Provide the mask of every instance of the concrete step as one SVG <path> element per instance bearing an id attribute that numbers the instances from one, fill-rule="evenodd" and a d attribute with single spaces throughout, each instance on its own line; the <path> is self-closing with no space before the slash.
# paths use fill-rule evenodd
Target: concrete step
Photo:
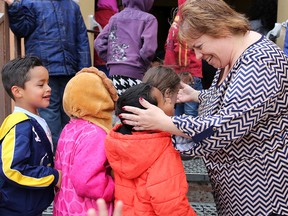
<path id="1" fill-rule="evenodd" d="M 189 189 L 187 195 L 189 201 L 191 205 L 197 214 L 199 216 L 217 216 L 216 206 L 214 200 L 212 193 L 212 189 L 204 162 L 201 158 L 182 158 L 183 165 L 186 173 L 187 179 L 189 185 Z"/>
<path id="2" fill-rule="evenodd" d="M 204 163 L 202 159 L 203 158 L 192 158 L 194 159 L 184 160 L 182 158 L 182 161 L 185 171 L 188 183 L 189 182 L 209 182 L 209 179 L 207 171 Z"/>
<path id="3" fill-rule="evenodd" d="M 218 215 L 216 211 L 216 207 L 214 203 L 203 203 L 195 202 L 191 202 L 190 204 L 194 210 L 197 214 L 197 216 L 216 216 Z"/>

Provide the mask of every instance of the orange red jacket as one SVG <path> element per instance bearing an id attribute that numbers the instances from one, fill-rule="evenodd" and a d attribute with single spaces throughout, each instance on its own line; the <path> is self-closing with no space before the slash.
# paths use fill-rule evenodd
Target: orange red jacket
<path id="1" fill-rule="evenodd" d="M 153 216 L 157 215 L 164 216 L 192 216 L 197 215 L 190 206 L 186 194 L 188 190 L 188 186 L 185 173 L 179 153 L 172 147 L 171 134 L 164 132 L 135 132 L 131 135 L 124 135 L 117 132 L 118 128 L 122 125 L 116 125 L 106 138 L 105 145 L 107 158 L 114 172 L 115 180 L 115 200 L 122 200 L 124 204 L 123 209 L 123 215 L 128 216 Z"/>

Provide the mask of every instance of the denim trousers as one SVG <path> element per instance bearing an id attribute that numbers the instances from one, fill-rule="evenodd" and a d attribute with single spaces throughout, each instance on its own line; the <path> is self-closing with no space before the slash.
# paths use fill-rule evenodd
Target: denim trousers
<path id="1" fill-rule="evenodd" d="M 46 108 L 42 108 L 38 110 L 41 117 L 45 119 L 51 131 L 52 135 L 52 139 L 54 147 L 54 153 L 55 153 L 59 137 L 61 132 L 64 127 L 69 121 L 70 118 L 67 116 L 63 109 L 62 100 L 65 87 L 68 82 L 73 76 L 50 76 L 49 79 L 49 85 L 51 88 L 51 92 L 50 103 L 48 107 Z"/>
<path id="2" fill-rule="evenodd" d="M 193 102 L 188 102 L 184 103 L 177 103 L 175 107 L 175 115 L 180 115 L 184 114 L 193 116 L 194 117 L 198 116 L 198 111 L 199 103 Z M 202 83 L 201 78 L 197 77 L 193 77 L 194 81 L 194 82 L 191 87 L 192 87 L 196 90 L 202 90 Z"/>

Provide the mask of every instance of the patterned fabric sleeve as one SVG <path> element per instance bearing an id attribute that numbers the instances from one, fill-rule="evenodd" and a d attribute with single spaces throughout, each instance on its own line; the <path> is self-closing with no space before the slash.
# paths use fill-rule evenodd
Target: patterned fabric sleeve
<path id="1" fill-rule="evenodd" d="M 205 115 L 194 118 L 189 116 L 175 117 L 172 118 L 173 122 L 183 132 L 193 138 L 196 143 L 204 140 L 211 144 L 211 146 L 202 146 L 202 150 L 210 151 L 215 151 L 223 147 L 232 141 L 237 139 L 251 132 L 257 124 L 265 122 L 269 114 L 274 113 L 276 108 L 280 116 L 282 112 L 287 112 L 284 89 L 287 88 L 287 83 L 284 82 L 287 76 L 287 57 L 280 53 L 277 47 L 270 44 L 268 47 L 252 48 L 243 55 L 234 66 L 230 73 L 229 84 L 225 89 L 225 81 L 219 89 L 223 88 L 220 92 L 217 112 L 212 115 Z M 262 55 L 259 61 L 254 60 L 254 55 Z M 264 49 L 271 51 L 277 54 L 271 58 L 270 53 Z M 283 104 L 277 103 L 279 99 L 283 100 Z"/>

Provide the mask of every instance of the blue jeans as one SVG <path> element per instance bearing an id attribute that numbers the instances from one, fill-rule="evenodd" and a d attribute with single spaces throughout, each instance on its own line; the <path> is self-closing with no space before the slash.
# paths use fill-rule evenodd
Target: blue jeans
<path id="1" fill-rule="evenodd" d="M 62 100 L 65 87 L 67 83 L 72 77 L 73 76 L 50 76 L 49 79 L 49 85 L 51 88 L 51 94 L 50 103 L 48 107 L 39 109 L 39 113 L 41 117 L 45 119 L 51 131 L 52 135 L 52 139 L 54 147 L 54 153 L 55 153 L 59 137 L 61 132 L 64 127 L 69 121 L 70 119 L 66 114 L 63 109 Z"/>
<path id="2" fill-rule="evenodd" d="M 199 103 L 193 102 L 187 102 L 185 103 L 180 103 L 176 104 L 175 109 L 175 115 L 180 115 L 184 114 L 193 116 L 194 117 L 198 116 L 198 111 Z M 194 81 L 193 85 L 190 87 L 192 87 L 196 90 L 202 90 L 202 85 L 201 78 L 195 77 L 193 77 Z"/>

